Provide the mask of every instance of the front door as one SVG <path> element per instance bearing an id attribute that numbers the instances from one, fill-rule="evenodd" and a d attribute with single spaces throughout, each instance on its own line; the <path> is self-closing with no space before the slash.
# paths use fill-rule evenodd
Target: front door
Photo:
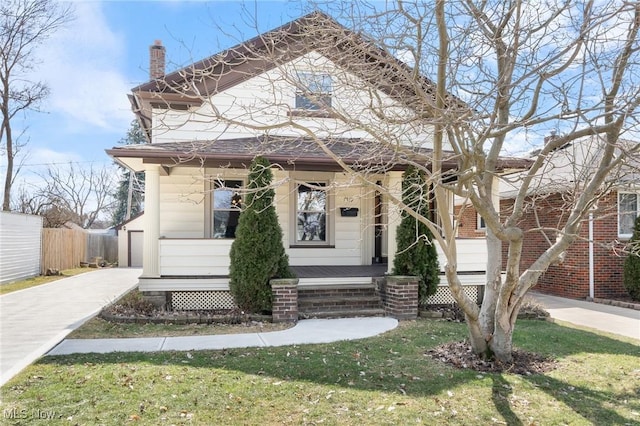
<path id="1" fill-rule="evenodd" d="M 376 191 L 374 202 L 374 255 L 372 259 L 372 264 L 378 264 L 387 263 L 387 259 L 385 247 L 386 231 L 386 213 L 384 207 L 382 194 Z M 378 186 L 382 183 L 378 182 Z"/>

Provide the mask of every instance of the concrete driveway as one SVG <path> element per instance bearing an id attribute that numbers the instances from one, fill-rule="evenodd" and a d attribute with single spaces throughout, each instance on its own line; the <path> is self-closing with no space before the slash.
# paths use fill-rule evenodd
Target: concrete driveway
<path id="1" fill-rule="evenodd" d="M 141 274 L 141 269 L 133 268 L 109 268 L 102 269 L 55 281 L 51 283 L 0 296 L 0 385 L 4 385 L 8 380 L 52 348 L 68 334 L 99 312 L 102 307 L 126 292 L 137 284 L 138 278 Z"/>
<path id="2" fill-rule="evenodd" d="M 570 299 L 537 293 L 530 293 L 531 297 L 535 299 L 542 304 L 549 313 L 552 318 L 571 323 L 577 325 L 624 336 L 640 340 L 640 311 L 631 309 L 585 301 Z"/>

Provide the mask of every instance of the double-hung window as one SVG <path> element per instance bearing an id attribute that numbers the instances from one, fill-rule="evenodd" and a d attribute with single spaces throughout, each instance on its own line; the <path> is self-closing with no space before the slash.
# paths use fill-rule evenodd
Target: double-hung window
<path id="1" fill-rule="evenodd" d="M 216 239 L 229 238 L 235 238 L 235 233 L 242 207 L 241 189 L 244 183 L 240 180 L 217 180 L 214 185 L 211 196 L 212 218 L 212 237 Z"/>
<path id="2" fill-rule="evenodd" d="M 631 238 L 633 233 L 635 220 L 639 213 L 639 202 L 637 193 L 630 193 L 618 192 L 618 236 L 621 238 Z"/>
<path id="3" fill-rule="evenodd" d="M 296 109 L 316 111 L 331 107 L 332 89 L 332 78 L 327 74 L 319 74 L 308 72 L 298 73 L 298 85 L 296 89 L 295 104 Z"/>
<path id="4" fill-rule="evenodd" d="M 327 236 L 328 226 L 328 200 L 326 187 L 326 183 L 322 182 L 296 183 L 296 210 L 295 214 L 296 218 L 296 227 L 295 231 L 296 239 L 296 243 L 301 244 L 310 242 L 318 244 L 325 244 L 329 241 Z"/>

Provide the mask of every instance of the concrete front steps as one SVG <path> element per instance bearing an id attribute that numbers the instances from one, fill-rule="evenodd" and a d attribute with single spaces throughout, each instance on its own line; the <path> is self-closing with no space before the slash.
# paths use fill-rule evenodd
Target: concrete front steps
<path id="1" fill-rule="evenodd" d="M 300 319 L 319 318 L 366 317 L 384 316 L 385 313 L 375 286 L 368 277 L 368 282 L 364 280 L 331 284 L 324 284 L 310 283 L 299 286 L 298 291 L 298 311 Z"/>

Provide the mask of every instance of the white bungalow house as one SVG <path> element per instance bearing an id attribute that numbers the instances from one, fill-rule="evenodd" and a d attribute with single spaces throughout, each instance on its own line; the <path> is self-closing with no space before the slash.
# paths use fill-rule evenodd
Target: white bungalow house
<path id="1" fill-rule="evenodd" d="M 313 13 L 177 71 L 164 75 L 164 48 L 159 41 L 151 47 L 151 81 L 135 87 L 129 96 L 134 110 L 150 141 L 147 145 L 119 146 L 107 151 L 117 162 L 134 171 L 145 171 L 145 213 L 140 218 L 144 230 L 143 271 L 138 288 L 149 297 L 181 309 L 222 308 L 233 306 L 228 290 L 229 249 L 233 241 L 237 199 L 241 199 L 250 161 L 260 153 L 273 164 L 277 211 L 291 265 L 300 278 L 299 289 L 309 289 L 371 286 L 372 277 L 388 273 L 393 267 L 398 210 L 379 189 L 401 194 L 402 156 L 413 155 L 428 161 L 432 140 L 432 127 L 404 119 L 420 114 L 403 100 L 402 91 L 411 89 L 385 83 L 380 77 L 394 79 L 389 73 L 410 71 L 409 67 L 383 53 L 365 39 L 349 31 L 323 13 Z M 486 251 L 483 237 L 459 241 L 459 271 L 464 271 L 472 293 L 484 282 Z M 351 168 L 368 171 L 359 179 L 347 170 Z M 380 119 L 380 114 L 398 117 L 397 124 Z M 353 51 L 359 49 L 360 63 L 354 63 Z M 381 141 L 380 134 L 389 134 L 389 140 Z M 445 167 L 456 168 L 455 161 Z M 433 84 L 424 78 L 425 87 Z"/>

